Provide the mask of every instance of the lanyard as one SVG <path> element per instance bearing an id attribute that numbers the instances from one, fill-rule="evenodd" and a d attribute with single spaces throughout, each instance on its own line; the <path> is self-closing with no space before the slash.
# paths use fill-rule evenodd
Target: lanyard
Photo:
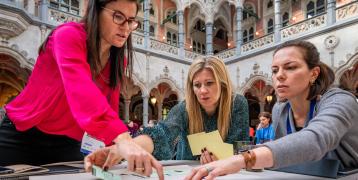
<path id="1" fill-rule="evenodd" d="M 286 122 L 287 128 L 287 134 L 291 134 L 292 132 L 291 126 L 290 124 L 289 115 L 291 107 L 289 103 L 287 104 L 288 108 L 287 123 Z M 316 100 L 311 100 L 310 105 L 309 117 L 308 122 L 313 118 L 313 114 L 316 103 Z"/>

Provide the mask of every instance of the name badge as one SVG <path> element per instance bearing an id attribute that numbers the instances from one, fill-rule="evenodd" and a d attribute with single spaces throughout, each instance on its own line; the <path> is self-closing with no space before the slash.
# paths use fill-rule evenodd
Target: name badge
<path id="1" fill-rule="evenodd" d="M 101 148 L 104 148 L 105 146 L 104 142 L 103 142 L 92 137 L 86 132 L 84 133 L 82 140 L 81 147 L 80 151 L 86 155 L 91 153 Z"/>

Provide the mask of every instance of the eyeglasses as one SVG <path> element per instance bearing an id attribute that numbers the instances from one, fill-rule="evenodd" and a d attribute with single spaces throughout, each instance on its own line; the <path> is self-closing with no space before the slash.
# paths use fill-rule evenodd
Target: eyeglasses
<path id="1" fill-rule="evenodd" d="M 120 25 L 124 25 L 126 21 L 127 23 L 128 21 L 128 26 L 131 31 L 132 31 L 136 30 L 139 26 L 140 22 L 137 20 L 133 18 L 127 18 L 122 12 L 110 9 L 103 7 L 101 7 L 105 10 L 109 11 L 113 13 L 113 22 L 116 24 Z"/>

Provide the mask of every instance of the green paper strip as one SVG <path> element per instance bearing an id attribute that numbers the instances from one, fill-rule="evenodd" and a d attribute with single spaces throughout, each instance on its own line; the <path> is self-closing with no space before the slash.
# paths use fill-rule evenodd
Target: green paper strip
<path id="1" fill-rule="evenodd" d="M 92 175 L 96 176 L 98 178 L 105 180 L 121 180 L 121 179 L 120 175 L 116 175 L 108 171 L 104 171 L 104 170 L 97 166 L 93 165 L 92 168 Z"/>

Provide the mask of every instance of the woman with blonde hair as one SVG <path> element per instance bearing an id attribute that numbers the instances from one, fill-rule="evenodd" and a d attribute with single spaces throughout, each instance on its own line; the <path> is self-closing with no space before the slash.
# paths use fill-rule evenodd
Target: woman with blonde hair
<path id="1" fill-rule="evenodd" d="M 225 142 L 230 143 L 241 140 L 248 140 L 249 136 L 248 132 L 249 128 L 248 123 L 248 106 L 247 101 L 243 95 L 234 94 L 232 86 L 227 69 L 223 61 L 216 57 L 200 57 L 194 61 L 190 67 L 186 84 L 185 101 L 181 102 L 172 108 L 168 115 L 166 120 L 160 122 L 155 126 L 151 128 L 145 128 L 140 136 L 136 137 L 135 141 L 154 155 L 157 159 L 162 160 L 174 159 L 181 160 L 193 160 L 199 158 L 192 155 L 188 142 L 187 135 L 202 132 L 209 132 L 219 130 L 221 137 Z M 215 155 L 204 148 L 200 157 L 201 164 L 204 164 L 216 160 Z M 99 152 L 89 155 L 93 157 L 101 158 Z M 110 158 L 116 159 L 115 157 L 119 155 L 115 149 L 112 149 L 113 154 L 117 154 Z M 173 152 L 176 146 L 177 151 Z M 87 161 L 90 165 L 92 161 Z M 178 140 L 177 144 L 173 143 Z"/>

